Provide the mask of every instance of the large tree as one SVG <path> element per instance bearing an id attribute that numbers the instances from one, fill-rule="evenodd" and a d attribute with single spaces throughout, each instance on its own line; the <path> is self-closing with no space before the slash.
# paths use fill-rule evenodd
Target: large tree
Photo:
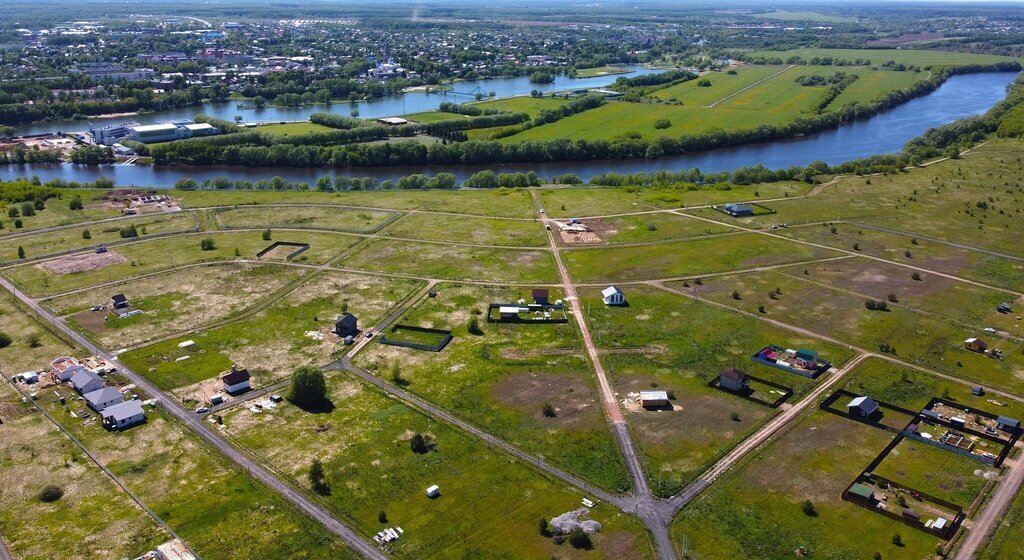
<path id="1" fill-rule="evenodd" d="M 330 406 L 330 402 L 327 396 L 327 388 L 322 369 L 312 366 L 304 366 L 295 370 L 292 375 L 289 399 L 295 405 L 307 410 L 321 410 Z"/>

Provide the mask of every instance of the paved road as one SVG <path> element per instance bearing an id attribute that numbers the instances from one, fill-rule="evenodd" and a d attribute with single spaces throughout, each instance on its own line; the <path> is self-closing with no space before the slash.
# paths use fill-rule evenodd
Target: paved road
<path id="1" fill-rule="evenodd" d="M 5 279 L 0 278 L 0 286 L 8 290 L 41 317 L 89 352 L 109 361 L 117 367 L 120 373 L 146 393 L 159 398 L 161 405 L 170 414 L 197 433 L 201 438 L 255 478 L 281 495 L 302 512 L 324 525 L 327 529 L 345 540 L 352 549 L 369 559 L 386 560 L 386 556 L 375 546 L 366 541 L 356 532 L 339 522 L 326 510 L 309 499 L 298 490 L 279 479 L 257 462 L 230 445 L 208 426 L 203 418 L 186 409 L 174 398 L 164 393 L 144 377 L 137 374 L 109 353 L 94 344 L 19 290 Z"/>
<path id="2" fill-rule="evenodd" d="M 2 537 L 0 537 L 0 560 L 14 560 L 7 546 Z"/>
<path id="3" fill-rule="evenodd" d="M 979 548 L 984 544 L 991 533 L 1002 521 L 1006 511 L 1024 483 L 1024 459 L 1019 458 L 1008 467 L 1009 472 L 996 487 L 980 514 L 974 517 L 972 526 L 967 536 L 961 544 L 953 560 L 970 560 L 974 559 Z"/>

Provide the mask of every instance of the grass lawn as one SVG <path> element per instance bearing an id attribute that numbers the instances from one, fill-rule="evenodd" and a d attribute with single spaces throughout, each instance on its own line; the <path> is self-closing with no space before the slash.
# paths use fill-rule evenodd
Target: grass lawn
<path id="1" fill-rule="evenodd" d="M 317 132 L 328 132 L 335 129 L 310 122 L 294 122 L 296 123 L 272 124 L 262 125 L 255 130 L 276 136 L 300 135 Z"/>
<path id="2" fill-rule="evenodd" d="M 55 357 L 73 352 L 74 348 L 63 336 L 59 338 L 33 315 L 28 312 L 14 296 L 4 290 L 0 290 L 0 331 L 11 337 L 11 344 L 0 349 L 0 371 L 8 377 L 24 371 L 41 370 Z"/>
<path id="3" fill-rule="evenodd" d="M 392 190 L 388 191 L 349 191 L 336 193 L 300 191 L 172 191 L 175 198 L 181 201 L 183 207 L 202 207 L 228 205 L 232 206 L 287 203 L 308 205 L 323 204 L 364 206 L 375 208 L 405 210 L 416 209 L 449 213 L 503 217 L 516 217 L 531 218 L 535 216 L 535 209 L 527 189 L 505 189 L 488 190 L 461 190 L 450 193 L 427 191 Z"/>
<path id="4" fill-rule="evenodd" d="M 400 526 L 404 531 L 400 540 L 392 545 L 391 555 L 398 558 L 651 558 L 655 555 L 646 532 L 635 519 L 606 505 L 598 505 L 590 514 L 604 526 L 594 538 L 594 551 L 575 551 L 568 543 L 558 546 L 538 534 L 537 521 L 580 508 L 581 493 L 558 482 L 549 480 L 522 463 L 480 444 L 476 439 L 421 414 L 346 375 L 335 372 L 328 381 L 334 410 L 319 414 L 306 413 L 286 402 L 274 410 L 256 416 L 243 408 L 233 409 L 224 416 L 228 435 L 240 446 L 249 450 L 297 484 L 308 489 L 308 470 L 313 457 L 322 460 L 331 492 L 319 500 L 367 537 L 388 527 Z M 409 439 L 416 433 L 428 435 L 436 445 L 433 450 L 421 455 L 410 450 Z M 438 484 L 441 496 L 432 500 L 423 495 L 425 488 Z M 378 521 L 382 511 L 387 522 Z"/>
<path id="5" fill-rule="evenodd" d="M 361 328 L 365 329 L 383 318 L 389 310 L 423 286 L 419 281 L 373 277 L 349 273 L 331 271 L 322 273 L 307 281 L 265 310 L 244 319 L 207 331 L 197 332 L 121 354 L 120 359 L 163 389 L 172 391 L 184 401 L 202 401 L 208 388 L 200 386 L 201 382 L 214 377 L 233 364 L 248 368 L 257 378 L 252 385 L 269 385 L 283 378 L 301 365 L 325 365 L 332 360 L 335 351 L 343 347 L 339 338 L 328 331 L 334 327 L 334 320 L 344 306 L 359 319 Z M 195 340 L 196 348 L 179 349 L 177 344 L 187 339 Z M 322 341 L 306 335 L 312 331 L 322 333 Z M 174 360 L 186 355 L 191 357 L 180 362 Z"/>
<path id="6" fill-rule="evenodd" d="M 598 67 L 577 69 L 575 78 L 587 78 L 604 76 L 608 75 L 625 74 L 631 73 L 625 67 L 610 65 Z"/>
<path id="7" fill-rule="evenodd" d="M 459 245 L 449 245 L 437 243 L 421 243 L 397 240 L 375 239 L 341 261 L 339 266 L 376 272 L 410 274 L 434 278 L 516 282 L 529 282 L 552 283 L 558 280 L 553 258 L 548 250 L 532 250 L 477 248 Z"/>
<path id="8" fill-rule="evenodd" d="M 320 229 L 361 233 L 367 233 L 375 231 L 396 213 L 373 210 L 328 206 L 315 206 L 295 207 L 282 206 L 278 207 L 242 207 L 220 210 L 216 214 L 217 223 L 223 228 L 299 228 Z"/>
<path id="9" fill-rule="evenodd" d="M 801 546 L 807 547 L 811 558 L 870 558 L 878 551 L 885 560 L 919 560 L 930 556 L 939 540 L 935 537 L 868 510 L 841 500 L 841 493 L 892 438 L 893 434 L 815 409 L 720 479 L 678 515 L 672 527 L 673 541 L 679 546 L 686 540 L 690 549 L 704 560 L 743 558 L 765 560 L 793 557 L 793 551 Z M 801 507 L 809 499 L 817 512 L 813 517 L 804 514 Z M 893 534 L 901 535 L 903 546 L 892 545 Z"/>
<path id="10" fill-rule="evenodd" d="M 660 279 L 703 274 L 807 260 L 833 256 L 831 251 L 796 244 L 755 234 L 742 234 L 733 236 L 672 242 L 650 245 L 605 248 L 575 249 L 563 251 L 563 258 L 575 280 L 585 282 Z"/>
<path id="11" fill-rule="evenodd" d="M 874 469 L 873 473 L 919 491 L 966 508 L 979 496 L 987 481 L 979 474 L 985 472 L 999 472 L 997 469 L 966 457 L 906 437 L 890 453 L 881 464 Z"/>
<path id="12" fill-rule="evenodd" d="M 170 417 L 160 410 L 147 410 L 147 422 L 123 432 L 108 432 L 95 422 L 86 427 L 81 418 L 74 418 L 68 413 L 84 407 L 79 401 L 70 401 L 70 407 L 61 407 L 53 392 L 44 392 L 39 401 L 87 447 L 104 464 L 150 507 L 202 557 L 224 559 L 281 559 L 357 558 L 340 540 L 317 523 L 300 513 L 276 494 L 248 476 Z"/>
<path id="13" fill-rule="evenodd" d="M 21 237 L 0 237 L 0 260 L 12 263 L 18 261 L 18 248 L 23 247 L 27 258 L 36 258 L 81 248 L 125 241 L 120 234 L 121 229 L 134 225 L 140 238 L 144 238 L 148 235 L 195 231 L 199 229 L 196 217 L 191 211 L 181 213 L 166 213 L 135 216 L 121 220 L 92 225 L 84 225 L 80 228 L 70 228 Z M 86 230 L 91 238 L 84 239 Z"/>
<path id="14" fill-rule="evenodd" d="M 532 118 L 536 117 L 542 110 L 550 110 L 557 109 L 569 101 L 563 98 L 547 97 L 536 98 L 528 96 L 518 96 L 491 100 L 480 101 L 473 104 L 485 109 L 493 109 L 517 113 L 526 113 Z"/>
<path id="15" fill-rule="evenodd" d="M 651 486 L 662 496 L 672 495 L 774 414 L 774 410 L 708 387 L 707 383 L 726 368 L 735 367 L 761 378 L 794 388 L 796 399 L 813 387 L 815 381 L 751 362 L 748 356 L 770 342 L 790 347 L 812 347 L 840 363 L 851 355 L 843 349 L 822 344 L 674 294 L 648 287 L 631 287 L 627 293 L 629 307 L 605 307 L 597 290 L 584 290 L 581 295 L 597 346 L 607 352 L 602 359 L 620 399 L 643 390 L 664 390 L 670 392 L 675 411 L 650 411 L 627 408 L 626 415 L 637 446 L 641 451 Z"/>
<path id="16" fill-rule="evenodd" d="M 691 206 L 802 195 L 809 189 L 809 185 L 793 182 L 779 182 L 767 184 L 747 185 L 707 185 L 700 187 L 693 185 L 676 185 L 653 187 L 565 187 L 536 189 L 550 217 L 583 217 L 617 213 L 638 212 L 656 209 L 673 209 Z"/>
<path id="17" fill-rule="evenodd" d="M 589 219 L 585 222 L 592 228 L 609 229 L 601 233 L 602 239 L 609 243 L 638 243 L 665 240 L 680 239 L 698 236 L 734 232 L 731 228 L 716 225 L 671 213 L 655 213 L 651 214 L 630 215 L 604 218 Z"/>
<path id="18" fill-rule="evenodd" d="M 409 114 L 404 117 L 408 120 L 420 123 L 430 123 L 444 120 L 457 119 L 464 119 L 469 117 L 464 115 L 439 111 L 426 111 Z"/>
<path id="19" fill-rule="evenodd" d="M 626 491 L 631 481 L 605 422 L 589 364 L 583 356 L 582 342 L 572 323 L 541 325 L 485 323 L 487 304 L 511 302 L 530 295 L 527 289 L 491 288 L 442 284 L 436 298 L 425 299 L 397 322 L 402 324 L 452 330 L 455 338 L 440 354 L 384 345 L 371 345 L 358 356 L 358 363 L 394 383 L 393 367 L 399 367 L 400 381 L 408 390 L 446 408 L 469 421 L 596 484 L 613 491 Z M 468 334 L 467 324 L 472 311 L 477 310 L 482 335 Z M 543 414 L 543 404 L 550 403 L 557 414 L 553 417 Z"/>
<path id="20" fill-rule="evenodd" d="M 68 322 L 106 348 L 122 348 L 221 319 L 243 310 L 281 287 L 307 273 L 305 269 L 269 264 L 255 264 L 226 262 L 195 269 L 183 269 L 50 300 L 46 304 L 60 315 L 69 315 Z M 111 315 L 108 309 L 92 312 L 89 306 L 107 303 L 113 293 L 125 293 L 134 309 L 142 310 L 141 314 L 123 318 Z"/>
<path id="21" fill-rule="evenodd" d="M 88 271 L 65 274 L 54 274 L 35 265 L 25 265 L 7 270 L 4 274 L 31 294 L 48 295 L 131 277 L 193 263 L 232 260 L 238 258 L 255 259 L 257 253 L 274 242 L 263 240 L 260 231 L 212 232 L 146 240 L 112 248 L 110 252 L 118 254 L 124 258 L 123 262 Z M 309 242 L 310 248 L 295 259 L 295 262 L 325 263 L 359 240 L 360 238 L 337 233 L 302 231 L 278 232 L 273 241 Z M 205 238 L 214 239 L 215 249 L 206 251 L 200 249 L 200 242 Z"/>
<path id="22" fill-rule="evenodd" d="M 15 558 L 59 558 L 78 559 L 136 557 L 170 538 L 166 532 L 62 433 L 38 412 L 34 413 L 20 401 L 21 397 L 5 380 L 0 386 L 0 414 L 4 435 L 0 439 L 0 477 L 4 489 L 0 494 L 0 532 Z M 44 503 L 39 498 L 39 492 L 49 484 L 64 489 L 64 495 L 56 503 Z"/>
<path id="23" fill-rule="evenodd" d="M 67 189 L 61 198 L 52 198 L 46 201 L 44 210 L 36 210 L 33 216 L 18 216 L 22 221 L 22 228 L 15 227 L 13 218 L 8 217 L 8 204 L 0 205 L 0 222 L 3 226 L 0 230 L 0 238 L 8 235 L 46 228 L 121 216 L 120 209 L 105 206 L 102 201 L 102 197 L 108 194 L 106 190 L 86 189 Z M 84 206 L 83 210 L 73 210 L 69 208 L 70 201 L 75 195 L 82 199 Z"/>
<path id="24" fill-rule="evenodd" d="M 505 245 L 527 247 L 539 247 L 546 246 L 548 242 L 542 225 L 536 220 L 516 220 L 466 217 L 460 218 L 435 214 L 413 214 L 390 229 L 385 234 L 398 237 L 488 245 Z"/>
<path id="25" fill-rule="evenodd" d="M 697 85 L 698 80 L 692 80 L 656 91 L 651 96 L 658 99 L 678 101 L 684 105 L 693 106 L 702 106 L 711 104 L 742 89 L 783 70 L 786 66 L 758 65 L 741 65 L 733 70 L 737 73 L 717 72 L 711 73 L 706 76 L 712 83 L 712 87 L 701 87 Z"/>

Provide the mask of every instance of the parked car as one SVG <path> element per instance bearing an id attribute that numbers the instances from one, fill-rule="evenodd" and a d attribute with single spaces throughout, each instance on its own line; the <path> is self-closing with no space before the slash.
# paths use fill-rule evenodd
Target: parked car
<path id="1" fill-rule="evenodd" d="M 992 328 L 993 327 L 988 327 L 983 330 L 988 333 L 993 333 L 993 334 L 997 332 L 996 329 Z"/>
<path id="2" fill-rule="evenodd" d="M 202 406 L 197 408 L 196 407 L 195 412 L 198 414 L 202 414 L 206 413 L 210 411 L 210 407 Z"/>

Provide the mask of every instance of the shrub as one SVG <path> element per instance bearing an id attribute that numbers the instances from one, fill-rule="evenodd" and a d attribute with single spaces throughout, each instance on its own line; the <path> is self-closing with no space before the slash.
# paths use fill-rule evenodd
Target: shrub
<path id="1" fill-rule="evenodd" d="M 388 522 L 388 518 L 386 512 L 383 510 L 381 510 L 378 515 L 378 521 L 383 524 Z"/>
<path id="2" fill-rule="evenodd" d="M 901 535 L 897 533 L 893 535 L 892 540 L 892 544 L 896 545 L 897 546 L 903 546 Z"/>
<path id="3" fill-rule="evenodd" d="M 410 440 L 410 448 L 414 453 L 421 454 L 425 454 L 433 450 L 436 446 L 436 444 L 430 436 L 418 433 L 415 433 Z"/>
<path id="4" fill-rule="evenodd" d="M 24 259 L 26 255 L 25 251 L 23 247 L 19 245 L 17 250 L 17 254 L 19 259 Z"/>
<path id="5" fill-rule="evenodd" d="M 318 458 L 314 458 L 308 475 L 311 487 L 315 493 L 322 495 L 329 495 L 331 490 L 329 485 L 326 481 L 326 477 L 322 463 Z"/>
<path id="6" fill-rule="evenodd" d="M 547 518 L 541 517 L 538 522 L 538 532 L 541 536 L 546 537 L 551 537 L 551 532 L 549 528 L 549 524 Z"/>
<path id="7" fill-rule="evenodd" d="M 81 197 L 75 196 L 70 199 L 69 204 L 69 210 L 83 210 L 84 206 Z"/>
<path id="8" fill-rule="evenodd" d="M 655 129 L 666 129 L 672 126 L 671 120 L 667 119 L 658 119 L 654 124 Z"/>
<path id="9" fill-rule="evenodd" d="M 735 300 L 741 300 L 741 294 L 736 290 L 735 289 L 732 293 L 732 298 Z"/>
<path id="10" fill-rule="evenodd" d="M 291 378 L 291 385 L 288 400 L 304 410 L 321 410 L 328 407 L 330 402 L 327 396 L 327 389 L 322 370 L 313 366 L 302 366 L 294 371 Z"/>
<path id="11" fill-rule="evenodd" d="M 42 346 L 40 339 L 38 334 L 33 333 L 28 336 L 26 340 L 28 344 L 31 348 L 37 348 Z"/>
<path id="12" fill-rule="evenodd" d="M 738 412 L 732 412 L 730 416 L 731 420 L 737 422 L 741 420 L 739 415 Z"/>
<path id="13" fill-rule="evenodd" d="M 270 241 L 272 237 L 271 229 L 267 229 L 262 232 L 262 239 L 265 241 Z"/>
<path id="14" fill-rule="evenodd" d="M 479 320 L 476 315 L 471 315 L 469 319 L 467 329 L 470 334 L 477 335 L 481 335 L 484 333 L 480 327 Z"/>
<path id="15" fill-rule="evenodd" d="M 544 403 L 542 407 L 542 412 L 545 417 L 552 418 L 557 416 L 556 412 L 553 406 L 549 403 Z"/>
<path id="16" fill-rule="evenodd" d="M 39 495 L 39 499 L 44 502 L 49 503 L 55 502 L 62 498 L 64 494 L 64 490 L 58 486 L 52 485 L 48 485 L 42 489 Z"/>
<path id="17" fill-rule="evenodd" d="M 577 527 L 570 532 L 569 541 L 573 548 L 584 550 L 591 550 L 593 547 L 593 543 L 589 534 L 581 528 Z"/>
<path id="18" fill-rule="evenodd" d="M 811 517 L 815 517 L 818 515 L 814 505 L 811 500 L 805 500 L 802 505 L 802 510 L 804 514 Z"/>
<path id="19" fill-rule="evenodd" d="M 89 230 L 85 228 L 82 232 L 82 238 L 86 240 L 91 239 L 91 234 Z"/>
<path id="20" fill-rule="evenodd" d="M 200 245 L 201 250 L 206 251 L 210 251 L 216 249 L 215 240 L 211 238 L 205 238 L 201 240 Z"/>
<path id="21" fill-rule="evenodd" d="M 890 293 L 887 298 L 889 302 L 896 303 L 900 302 L 898 296 L 894 293 Z"/>
<path id="22" fill-rule="evenodd" d="M 916 281 L 921 281 L 921 276 L 919 272 L 914 272 L 911 274 L 911 278 Z"/>
<path id="23" fill-rule="evenodd" d="M 12 339 L 9 335 L 3 332 L 0 332 L 0 348 L 5 348 L 11 345 Z"/>
<path id="24" fill-rule="evenodd" d="M 133 238 L 138 237 L 138 232 L 137 228 L 135 224 L 131 224 L 125 227 L 124 227 L 119 230 L 119 234 L 121 238 Z"/>

